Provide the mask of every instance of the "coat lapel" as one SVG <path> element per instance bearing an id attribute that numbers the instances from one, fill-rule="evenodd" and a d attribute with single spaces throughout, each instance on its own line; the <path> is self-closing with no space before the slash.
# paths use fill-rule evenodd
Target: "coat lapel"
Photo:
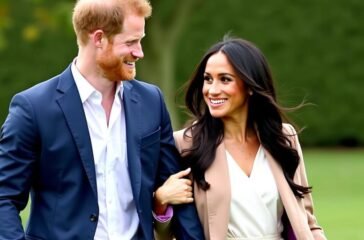
<path id="1" fill-rule="evenodd" d="M 203 226 L 205 235 L 207 240 L 212 239 L 225 239 L 229 220 L 231 196 L 231 187 L 224 143 L 221 143 L 217 149 L 215 158 L 212 165 L 205 173 L 205 180 L 210 183 L 210 189 L 207 191 L 200 190 L 194 183 L 194 188 L 195 202 L 201 222 Z M 290 188 L 285 178 L 281 168 L 269 153 L 263 148 L 277 185 L 278 190 L 287 215 L 295 235 L 296 239 L 313 239 L 310 228 L 307 223 L 307 219 L 304 213 L 304 207 L 300 205 Z M 187 140 L 183 137 L 184 129 L 174 133 L 177 145 L 180 152 L 184 149 L 190 148 L 191 144 L 191 140 Z"/>
<path id="2" fill-rule="evenodd" d="M 196 204 L 199 211 L 199 215 L 202 220 L 204 226 L 205 236 L 209 236 L 209 239 L 225 239 L 229 220 L 231 196 L 231 187 L 228 167 L 226 159 L 225 147 L 223 143 L 217 148 L 215 160 L 210 168 L 206 171 L 205 175 L 206 181 L 210 183 L 210 189 L 207 191 L 195 190 L 196 197 Z M 297 239 L 310 239 L 311 234 L 302 212 L 296 198 L 290 188 L 280 167 L 269 153 L 264 149 L 267 158 L 277 185 L 278 190 L 282 200 L 283 205 Z M 202 205 L 205 201 L 206 206 Z"/>
<path id="3" fill-rule="evenodd" d="M 134 199 L 139 199 L 141 187 L 141 170 L 142 168 L 140 160 L 141 137 L 138 131 L 142 127 L 141 116 L 141 106 L 139 101 L 140 97 L 136 91 L 133 88 L 132 84 L 129 82 L 123 82 L 124 91 L 123 92 L 123 100 L 125 115 L 126 129 L 127 147 L 128 165 L 128 169 L 130 177 Z"/>
<path id="4" fill-rule="evenodd" d="M 267 158 L 276 182 L 279 193 L 286 213 L 288 217 L 290 223 L 295 234 L 297 239 L 311 239 L 312 237 L 311 232 L 301 210 L 298 204 L 297 200 L 284 176 L 282 169 L 270 154 L 269 152 L 264 149 L 265 154 Z"/>
<path id="5" fill-rule="evenodd" d="M 225 239 L 227 231 L 229 219 L 230 211 L 231 194 L 231 190 L 228 167 L 226 159 L 226 155 L 225 146 L 223 142 L 217 147 L 215 159 L 210 167 L 205 174 L 206 181 L 210 183 L 210 189 L 205 192 L 206 193 L 207 213 L 208 217 L 209 233 L 210 239 Z"/>
<path id="6" fill-rule="evenodd" d="M 70 67 L 68 67 L 60 76 L 60 80 L 57 89 L 61 94 L 57 101 L 59 105 L 62 110 L 76 145 L 85 170 L 87 176 L 95 196 L 97 196 L 97 192 L 95 170 L 92 147 L 88 129 L 88 127 L 81 100 L 79 94 L 78 90 L 73 78 Z"/>

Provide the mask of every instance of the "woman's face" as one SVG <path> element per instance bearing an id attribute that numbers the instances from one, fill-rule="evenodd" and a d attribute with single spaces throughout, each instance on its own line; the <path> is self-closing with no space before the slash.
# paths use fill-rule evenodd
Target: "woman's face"
<path id="1" fill-rule="evenodd" d="M 238 76 L 229 62 L 225 54 L 221 52 L 217 52 L 208 59 L 204 74 L 204 82 L 202 90 L 205 101 L 209 109 L 211 115 L 216 118 L 232 118 L 239 120 L 244 116 L 244 112 L 247 112 L 247 102 L 248 97 L 247 90 L 244 85 L 244 83 Z"/>

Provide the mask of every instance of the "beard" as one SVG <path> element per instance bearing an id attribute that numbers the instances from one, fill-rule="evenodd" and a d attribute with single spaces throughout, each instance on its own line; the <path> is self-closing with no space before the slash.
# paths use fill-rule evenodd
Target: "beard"
<path id="1" fill-rule="evenodd" d="M 135 67 L 133 68 L 128 68 L 124 62 L 126 57 L 119 57 L 115 55 L 112 51 L 112 44 L 110 44 L 107 48 L 101 55 L 96 58 L 96 62 L 101 71 L 102 75 L 106 78 L 111 81 L 116 82 L 124 80 L 130 80 L 134 79 L 136 74 Z"/>

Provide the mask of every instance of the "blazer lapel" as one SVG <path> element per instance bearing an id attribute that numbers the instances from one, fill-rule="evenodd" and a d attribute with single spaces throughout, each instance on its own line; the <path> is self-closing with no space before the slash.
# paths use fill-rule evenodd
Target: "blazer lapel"
<path id="1" fill-rule="evenodd" d="M 269 152 L 264 149 L 265 154 L 267 158 L 276 182 L 279 193 L 286 213 L 288 217 L 290 223 L 295 234 L 297 239 L 308 239 L 312 238 L 311 232 L 308 227 L 307 220 L 305 223 L 305 218 L 298 204 L 297 200 L 284 176 L 282 169 L 270 154 Z"/>
<path id="2" fill-rule="evenodd" d="M 70 66 L 60 75 L 60 80 L 57 89 L 61 94 L 57 101 L 59 105 L 62 110 L 74 140 L 79 152 L 85 171 L 90 183 L 92 189 L 96 197 L 97 196 L 97 192 L 95 170 L 92 147 L 87 125 L 87 123 L 82 104 L 77 87 L 74 81 L 73 77 L 71 73 Z"/>
<path id="3" fill-rule="evenodd" d="M 137 129 L 141 129 L 142 124 L 140 115 L 142 110 L 141 109 L 140 97 L 133 87 L 131 83 L 124 81 L 123 84 L 123 100 L 125 116 L 126 128 L 127 148 L 128 164 L 128 168 L 133 194 L 135 199 L 139 199 L 141 187 L 141 168 L 142 168 L 140 160 L 141 137 Z"/>
<path id="4" fill-rule="evenodd" d="M 206 191 L 199 189 L 196 183 L 194 183 L 194 190 L 195 202 L 199 217 L 203 227 L 206 240 L 215 239 L 219 240 L 226 238 L 230 212 L 231 192 L 231 188 L 228 167 L 226 159 L 226 152 L 224 143 L 221 143 L 216 150 L 215 158 L 212 164 L 205 173 L 205 180 L 210 184 L 210 188 Z M 180 152 L 184 149 L 190 148 L 192 143 L 191 140 L 184 137 L 184 133 L 185 129 L 173 133 L 176 141 L 176 145 Z"/>
<path id="5" fill-rule="evenodd" d="M 226 152 L 224 143 L 222 143 L 217 147 L 215 159 L 210 167 L 205 174 L 206 181 L 210 183 L 210 189 L 205 192 L 206 193 L 207 213 L 208 217 L 209 233 L 210 239 L 225 239 L 228 225 L 230 212 L 231 192 L 231 187 L 230 183 L 228 167 L 226 159 Z"/>

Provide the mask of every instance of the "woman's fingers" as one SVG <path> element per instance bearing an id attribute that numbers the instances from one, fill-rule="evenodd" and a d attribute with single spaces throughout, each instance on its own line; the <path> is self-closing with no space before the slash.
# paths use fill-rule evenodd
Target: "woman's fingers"
<path id="1" fill-rule="evenodd" d="M 190 203 L 194 201 L 193 197 L 191 194 L 190 196 L 186 195 L 185 196 L 181 196 L 170 201 L 170 204 L 181 204 Z"/>
<path id="2" fill-rule="evenodd" d="M 172 175 L 173 177 L 179 179 L 185 177 L 191 172 L 191 168 L 188 168 Z"/>
<path id="3" fill-rule="evenodd" d="M 193 196 L 192 180 L 185 178 L 191 171 L 190 167 L 186 169 L 181 171 L 175 174 L 171 175 L 163 185 L 157 189 L 155 196 L 158 201 L 163 204 L 179 204 L 190 203 L 194 201 Z"/>
<path id="4" fill-rule="evenodd" d="M 188 192 L 192 192 L 193 189 L 191 188 L 193 187 L 187 184 L 184 186 L 185 191 Z"/>
<path id="5" fill-rule="evenodd" d="M 186 197 L 187 197 L 191 198 L 193 195 L 193 193 L 191 192 L 186 192 Z"/>

